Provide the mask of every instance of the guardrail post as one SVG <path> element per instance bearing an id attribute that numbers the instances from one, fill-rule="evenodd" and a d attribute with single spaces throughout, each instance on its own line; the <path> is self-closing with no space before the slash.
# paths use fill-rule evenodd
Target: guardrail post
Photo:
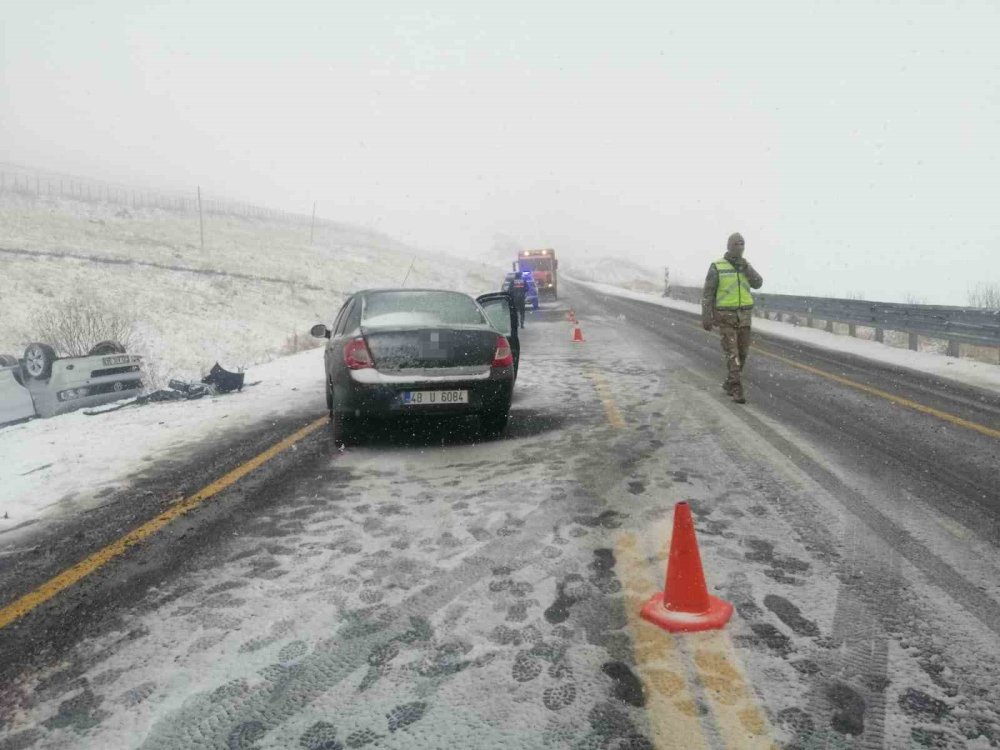
<path id="1" fill-rule="evenodd" d="M 825 330 L 830 333 L 834 333 L 834 322 L 831 320 L 827 320 L 825 326 Z"/>
<path id="2" fill-rule="evenodd" d="M 960 342 L 953 339 L 949 339 L 948 342 L 947 352 L 947 356 L 956 357 L 960 357 Z"/>
<path id="3" fill-rule="evenodd" d="M 851 337 L 856 337 L 857 333 L 856 328 L 856 324 L 853 324 L 853 323 L 848 325 L 848 335 Z"/>
<path id="4" fill-rule="evenodd" d="M 910 350 L 914 351 L 918 350 L 918 334 L 909 333 L 908 336 L 908 346 Z"/>
<path id="5" fill-rule="evenodd" d="M 806 322 L 806 326 L 810 328 L 814 327 L 813 326 L 813 318 L 810 312 L 807 316 Z"/>
<path id="6" fill-rule="evenodd" d="M 879 343 L 884 343 L 884 331 L 882 328 L 876 327 L 875 332 L 875 341 Z"/>

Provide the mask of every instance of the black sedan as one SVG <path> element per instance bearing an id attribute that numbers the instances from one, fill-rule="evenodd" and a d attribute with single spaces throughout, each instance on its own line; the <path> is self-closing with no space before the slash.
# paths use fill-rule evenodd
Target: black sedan
<path id="1" fill-rule="evenodd" d="M 329 339 L 325 352 L 326 395 L 335 440 L 341 444 L 350 442 L 367 418 L 406 415 L 478 414 L 482 431 L 499 437 L 507 423 L 516 370 L 512 343 L 517 344 L 516 328 L 511 326 L 514 316 L 507 294 L 489 294 L 477 299 L 454 291 L 419 289 L 386 289 L 357 292 L 344 303 L 331 329 L 320 323 L 312 328 L 312 335 Z"/>

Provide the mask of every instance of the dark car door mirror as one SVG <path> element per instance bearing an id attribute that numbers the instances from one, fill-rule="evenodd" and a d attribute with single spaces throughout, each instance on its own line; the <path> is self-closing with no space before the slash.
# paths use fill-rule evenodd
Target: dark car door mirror
<path id="1" fill-rule="evenodd" d="M 310 333 L 313 337 L 320 338 L 330 338 L 332 332 L 323 324 L 316 324 L 310 329 Z"/>

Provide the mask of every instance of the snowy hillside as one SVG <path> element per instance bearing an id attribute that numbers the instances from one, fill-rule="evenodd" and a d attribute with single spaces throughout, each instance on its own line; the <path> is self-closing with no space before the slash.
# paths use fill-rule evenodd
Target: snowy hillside
<path id="1" fill-rule="evenodd" d="M 585 281 L 602 283 L 643 292 L 663 292 L 663 269 L 654 270 L 625 259 L 604 257 L 595 260 L 575 259 L 565 261 L 563 269 L 566 275 Z"/>
<path id="2" fill-rule="evenodd" d="M 20 356 L 26 343 L 36 337 L 32 322 L 46 309 L 78 296 L 92 297 L 132 318 L 153 379 L 197 377 L 217 360 L 234 369 L 264 362 L 309 342 L 307 331 L 314 322 L 329 322 L 346 294 L 359 288 L 400 285 L 413 262 L 407 286 L 446 286 L 475 294 L 497 288 L 503 273 L 494 267 L 426 254 L 363 229 L 346 226 L 318 227 L 311 245 L 308 226 L 233 216 L 206 216 L 204 253 L 200 250 L 198 215 L 152 209 L 124 209 L 120 206 L 0 193 L 0 267 L 4 284 L 0 300 L 0 352 Z"/>

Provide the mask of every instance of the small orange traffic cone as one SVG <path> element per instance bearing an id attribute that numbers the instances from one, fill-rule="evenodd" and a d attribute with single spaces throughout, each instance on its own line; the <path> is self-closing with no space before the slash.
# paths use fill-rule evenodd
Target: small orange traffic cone
<path id="1" fill-rule="evenodd" d="M 574 343 L 584 343 L 584 338 L 581 329 L 577 323 L 574 327 L 572 342 Z"/>
<path id="2" fill-rule="evenodd" d="M 690 509 L 688 502 L 678 502 L 675 507 L 673 534 L 667 568 L 665 590 L 661 593 L 654 594 L 641 610 L 641 617 L 670 632 L 692 632 L 722 628 L 729 620 L 733 611 L 733 604 L 710 595 L 707 590 Z"/>

